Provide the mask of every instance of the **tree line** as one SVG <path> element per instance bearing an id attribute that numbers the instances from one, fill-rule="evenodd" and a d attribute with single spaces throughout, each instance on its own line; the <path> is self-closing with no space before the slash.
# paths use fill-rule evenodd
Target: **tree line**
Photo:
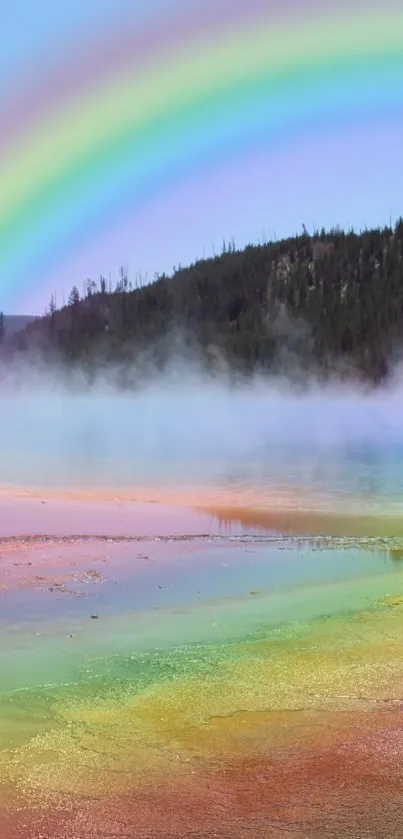
<path id="1" fill-rule="evenodd" d="M 213 258 L 198 261 L 186 268 L 179 267 L 171 276 L 162 275 L 146 286 L 141 281 L 133 288 L 125 268 L 120 269 L 118 281 L 113 289 L 102 275 L 98 282 L 88 280 L 82 293 L 74 285 L 65 306 L 57 308 L 53 294 L 46 314 L 6 341 L 1 318 L 2 353 L 27 353 L 34 348 L 73 364 L 87 365 L 88 369 L 97 364 L 115 362 L 130 364 L 141 358 L 162 369 L 174 352 L 178 350 L 177 335 L 181 337 L 181 353 L 198 354 L 209 367 L 223 365 L 228 369 L 246 373 L 253 370 L 289 372 L 297 367 L 326 374 L 336 369 L 377 382 L 383 379 L 400 353 L 403 322 L 403 219 L 395 225 L 358 233 L 336 229 L 309 234 L 304 227 L 301 235 L 277 242 L 250 246 L 238 251 L 233 243 L 224 246 L 221 253 Z"/>

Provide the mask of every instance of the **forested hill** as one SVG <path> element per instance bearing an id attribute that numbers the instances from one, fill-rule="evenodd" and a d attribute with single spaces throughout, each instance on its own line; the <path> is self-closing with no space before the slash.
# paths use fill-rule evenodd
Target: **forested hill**
<path id="1" fill-rule="evenodd" d="M 242 371 L 291 369 L 298 363 L 301 368 L 327 371 L 335 369 L 354 370 L 376 382 L 387 374 L 389 364 L 399 356 L 403 334 L 403 220 L 394 227 L 357 233 L 335 230 L 310 236 L 305 232 L 299 237 L 237 251 L 232 245 L 223 247 L 221 255 L 177 270 L 172 277 L 161 276 L 148 286 L 132 288 L 123 269 L 114 290 L 101 277 L 98 283 L 88 281 L 84 294 L 73 288 L 67 306 L 57 311 L 51 300 L 47 315 L 31 324 L 16 336 L 3 340 L 3 353 L 24 352 L 36 348 L 72 361 L 91 365 L 109 361 L 131 361 L 146 357 L 162 368 L 177 347 L 175 336 L 181 335 L 181 352 L 197 353 L 211 365 L 222 365 Z"/>

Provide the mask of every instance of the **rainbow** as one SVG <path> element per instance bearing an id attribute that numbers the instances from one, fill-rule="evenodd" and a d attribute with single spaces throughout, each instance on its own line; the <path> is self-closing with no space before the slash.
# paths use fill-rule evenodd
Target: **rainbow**
<path id="1" fill-rule="evenodd" d="M 370 123 L 403 115 L 403 9 L 392 5 L 383 9 L 369 6 L 365 17 L 341 7 L 330 12 L 302 9 L 291 20 L 286 11 L 276 14 L 261 2 L 255 2 L 248 14 L 244 4 L 234 4 L 234 15 L 213 15 L 173 23 L 169 31 L 157 24 L 151 32 L 118 34 L 105 52 L 92 50 L 93 58 L 73 57 L 48 83 L 43 79 L 35 89 L 26 88 L 22 97 L 1 107 L 0 170 L 0 284 L 17 295 L 55 269 L 72 252 L 127 213 L 138 210 L 180 180 L 204 172 L 255 147 L 295 142 L 303 135 L 314 135 L 341 125 Z"/>

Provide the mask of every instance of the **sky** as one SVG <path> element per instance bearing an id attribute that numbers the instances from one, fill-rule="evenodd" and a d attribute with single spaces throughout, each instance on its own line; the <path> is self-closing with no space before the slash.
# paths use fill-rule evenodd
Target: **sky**
<path id="1" fill-rule="evenodd" d="M 238 144 L 229 132 L 220 154 L 209 162 L 215 127 L 208 112 L 200 109 L 198 118 L 209 142 L 183 167 L 177 165 L 167 176 L 157 160 L 167 146 L 168 129 L 162 128 L 161 144 L 155 142 L 151 172 L 156 172 L 153 183 L 119 204 L 119 191 L 114 196 L 113 212 L 87 218 L 80 206 L 98 188 L 95 174 L 82 188 L 77 180 L 77 222 L 73 237 L 69 228 L 54 254 L 52 214 L 64 212 L 64 191 L 52 187 L 58 202 L 48 205 L 46 195 L 25 212 L 24 187 L 35 180 L 35 142 L 38 135 L 41 143 L 57 137 L 59 113 L 70 118 L 68 141 L 80 132 L 79 103 L 91 108 L 96 96 L 85 97 L 87 70 L 74 83 L 71 69 L 82 55 L 103 55 L 113 42 L 127 48 L 126 33 L 153 40 L 157 28 L 167 67 L 194 40 L 204 56 L 207 75 L 210 41 L 223 19 L 229 32 L 236 14 L 247 26 L 263 14 L 269 39 L 274 31 L 287 52 L 287 37 L 298 32 L 294 20 L 297 9 L 302 21 L 313 26 L 323 13 L 319 2 L 285 2 L 226 0 L 186 3 L 182 0 L 113 0 L 72 0 L 56 4 L 47 0 L 16 0 L 2 12 L 3 45 L 0 54 L 0 125 L 13 127 L 9 139 L 0 131 L 0 148 L 5 172 L 14 165 L 21 178 L 0 209 L 0 309 L 9 314 L 42 314 L 53 292 L 59 306 L 66 300 L 73 283 L 81 289 L 87 278 L 98 280 L 101 273 L 117 278 L 118 265 L 128 266 L 130 279 L 140 274 L 147 279 L 220 251 L 224 240 L 235 239 L 236 247 L 299 233 L 303 224 L 309 229 L 337 226 L 361 228 L 386 224 L 402 216 L 403 170 L 400 157 L 403 146 L 403 102 L 394 97 L 393 107 L 382 108 L 382 91 L 378 89 L 376 103 L 356 116 L 351 105 L 348 119 L 343 117 L 343 90 L 348 91 L 348 79 L 340 89 L 338 117 L 331 121 L 302 115 L 273 141 L 273 127 L 253 132 L 247 142 Z M 158 61 L 158 47 L 147 48 L 131 78 L 134 109 L 137 90 L 150 78 Z M 62 97 L 55 105 L 44 101 L 58 73 L 74 104 L 70 112 Z M 349 15 L 362 14 L 363 27 L 367 26 L 362 2 L 353 0 L 349 3 L 327 4 L 338 8 L 348 31 Z M 114 66 L 104 80 L 98 70 L 100 96 L 107 100 Z M 176 128 L 171 138 L 173 144 L 187 143 L 187 125 Z M 177 40 L 168 52 L 168 32 L 177 32 Z M 202 7 L 206 22 L 206 34 L 198 30 Z M 283 112 L 294 107 L 287 92 Z M 183 79 L 183 90 L 192 93 L 191 83 Z M 103 123 L 94 124 L 94 134 L 103 132 Z M 394 70 L 384 76 L 385 92 Z M 385 3 L 393 16 L 398 5 Z M 187 35 L 193 16 L 195 33 Z M 106 162 L 112 182 L 115 170 Z M 317 70 L 311 86 L 321 81 Z M 68 146 L 64 153 L 67 166 L 69 155 Z M 236 96 L 231 107 L 236 116 Z M 108 202 L 106 190 L 100 197 Z M 217 125 L 221 114 L 215 110 Z"/>

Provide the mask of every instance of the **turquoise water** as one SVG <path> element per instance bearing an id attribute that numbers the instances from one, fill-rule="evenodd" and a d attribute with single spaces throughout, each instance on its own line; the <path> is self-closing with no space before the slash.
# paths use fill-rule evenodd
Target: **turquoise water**
<path id="1" fill-rule="evenodd" d="M 297 539 L 281 542 L 254 537 L 239 541 L 235 539 L 230 543 L 224 538 L 202 542 L 197 539 L 191 540 L 176 554 L 174 548 L 166 558 L 154 559 L 156 542 L 143 542 L 140 549 L 151 557 L 147 560 L 138 560 L 138 546 L 120 556 L 116 545 L 111 564 L 87 561 L 88 567 L 95 568 L 103 578 L 101 582 L 74 578 L 74 568 L 58 563 L 56 576 L 60 578 L 67 574 L 66 591 L 50 590 L 51 583 L 38 583 L 33 590 L 13 589 L 3 598 L 0 625 L 19 614 L 23 620 L 36 622 L 45 614 L 51 617 L 87 617 L 91 611 L 104 615 L 118 613 L 123 610 L 164 609 L 226 597 L 242 597 L 251 592 L 255 594 L 269 593 L 316 583 L 328 584 L 382 574 L 386 577 L 396 574 L 400 567 L 385 551 L 343 547 L 324 548 L 314 548 L 308 540 L 304 546 Z M 77 564 L 80 569 L 84 563 L 81 559 Z M 100 547 L 100 558 L 105 548 Z"/>
<path id="2" fill-rule="evenodd" d="M 58 554 L 54 545 L 41 552 L 43 557 L 49 556 L 41 573 L 43 580 L 29 587 L 3 592 L 0 620 L 1 637 L 2 685 L 10 690 L 21 681 L 22 663 L 24 667 L 24 684 L 34 683 L 41 671 L 52 674 L 55 683 L 90 667 L 95 677 L 117 656 L 134 656 L 178 643 L 186 627 L 187 642 L 228 641 L 237 637 L 240 615 L 244 632 L 258 633 L 262 628 L 306 621 L 328 614 L 367 608 L 387 594 L 403 594 L 403 563 L 393 561 L 386 550 L 354 547 L 354 541 L 330 540 L 327 547 L 311 541 L 266 539 L 259 537 L 229 540 L 223 537 L 213 540 L 191 539 L 184 544 L 172 543 L 169 548 L 154 540 L 137 545 L 99 546 L 98 559 L 78 555 L 77 546 L 72 545 L 62 562 L 54 563 L 59 580 L 65 576 L 64 591 L 54 586 L 51 558 Z M 91 568 L 101 572 L 98 581 L 81 579 L 76 575 Z"/>
<path id="3" fill-rule="evenodd" d="M 234 391 L 213 383 L 191 383 L 182 388 L 162 381 L 137 394 L 122 394 L 110 389 L 91 393 L 68 391 L 67 386 L 57 389 L 57 376 L 53 382 L 33 390 L 24 389 L 0 394 L 0 433 L 1 481 L 7 484 L 57 486 L 130 486 L 142 484 L 189 485 L 215 485 L 237 489 L 256 487 L 262 492 L 273 487 L 307 490 L 317 496 L 340 498 L 344 504 L 352 497 L 373 506 L 400 503 L 403 496 L 403 401 L 399 391 L 369 396 L 323 389 L 300 395 L 258 385 Z"/>

